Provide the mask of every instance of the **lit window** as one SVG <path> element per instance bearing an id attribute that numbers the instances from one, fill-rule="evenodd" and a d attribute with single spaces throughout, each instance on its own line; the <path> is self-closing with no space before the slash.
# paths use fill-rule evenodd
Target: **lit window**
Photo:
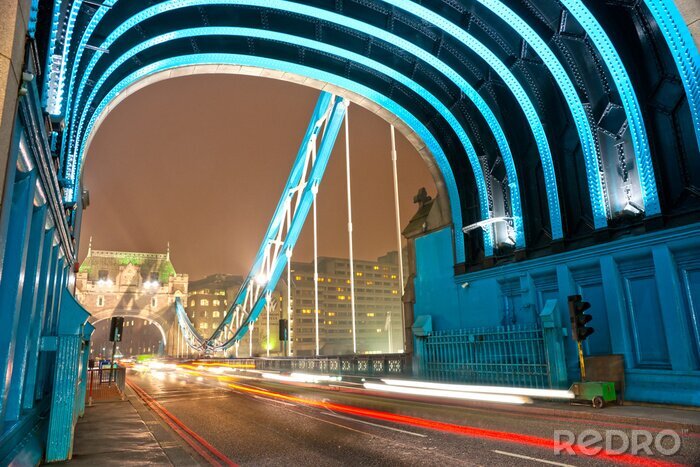
<path id="1" fill-rule="evenodd" d="M 396 290 L 392 290 L 392 294 L 397 295 L 398 293 L 398 291 Z"/>
<path id="2" fill-rule="evenodd" d="M 199 326 L 201 330 L 202 329 L 208 329 L 208 323 L 205 322 L 201 322 Z"/>
<path id="3" fill-rule="evenodd" d="M 212 317 L 215 318 L 219 318 L 220 316 L 220 312 L 218 311 L 213 311 L 212 313 Z"/>
<path id="4" fill-rule="evenodd" d="M 311 314 L 311 310 L 309 309 L 303 309 L 302 312 L 304 314 Z"/>
<path id="5" fill-rule="evenodd" d="M 377 334 L 378 333 L 381 333 L 382 331 L 382 329 L 376 329 Z"/>
<path id="6" fill-rule="evenodd" d="M 332 325 L 332 321 L 326 321 L 327 326 L 328 325 Z"/>
<path id="7" fill-rule="evenodd" d="M 375 270 L 379 270 L 379 266 L 376 266 L 376 265 L 372 268 Z"/>
<path id="8" fill-rule="evenodd" d="M 374 281 L 367 281 L 366 284 L 369 285 L 374 285 Z"/>
<path id="9" fill-rule="evenodd" d="M 356 276 L 361 277 L 363 276 L 363 273 L 361 272 L 356 272 Z"/>
<path id="10" fill-rule="evenodd" d="M 205 309 L 204 314 L 205 319 L 207 316 L 207 312 Z"/>
<path id="11" fill-rule="evenodd" d="M 212 302 L 212 305 L 215 306 L 220 306 L 220 300 L 216 299 L 215 298 Z"/>
<path id="12" fill-rule="evenodd" d="M 352 283 L 351 282 L 350 279 L 347 279 L 346 282 L 348 284 Z"/>
<path id="13" fill-rule="evenodd" d="M 207 299 L 201 299 L 200 301 L 200 305 L 203 306 L 209 306 L 209 300 Z"/>
<path id="14" fill-rule="evenodd" d="M 367 313 L 367 317 L 374 317 L 375 315 L 375 313 Z"/>
<path id="15" fill-rule="evenodd" d="M 393 274 L 391 275 L 391 279 L 396 279 L 397 277 L 397 275 Z"/>
<path id="16" fill-rule="evenodd" d="M 332 279 L 331 278 L 327 278 L 327 282 L 330 283 L 332 282 Z"/>
<path id="17" fill-rule="evenodd" d="M 330 317 L 332 317 L 336 315 L 336 313 L 334 312 L 329 312 L 328 315 Z"/>
<path id="18" fill-rule="evenodd" d="M 301 276 L 295 276 L 295 280 L 299 281 L 303 279 L 302 278 Z"/>
<path id="19" fill-rule="evenodd" d="M 96 306 L 99 307 L 103 307 L 104 305 L 104 296 L 98 296 Z"/>
<path id="20" fill-rule="evenodd" d="M 338 300 L 345 300 L 345 296 L 343 295 L 339 295 L 337 296 Z"/>
<path id="21" fill-rule="evenodd" d="M 195 301 L 194 299 L 190 301 L 190 306 L 195 306 Z"/>

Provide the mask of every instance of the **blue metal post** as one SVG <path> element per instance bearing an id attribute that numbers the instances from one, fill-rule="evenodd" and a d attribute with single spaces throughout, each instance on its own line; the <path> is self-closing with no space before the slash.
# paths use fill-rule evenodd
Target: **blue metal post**
<path id="1" fill-rule="evenodd" d="M 83 342 L 81 364 L 79 389 L 77 395 L 78 416 L 80 417 L 84 416 L 86 394 L 88 378 L 88 363 L 90 355 L 91 341 L 90 343 L 91 336 L 95 329 L 93 325 L 89 323 L 86 323 L 83 328 Z"/>
<path id="2" fill-rule="evenodd" d="M 4 420 L 10 383 L 12 375 L 12 364 L 16 341 L 16 332 L 19 320 L 19 310 L 21 302 L 23 276 L 26 258 L 35 186 L 35 174 L 30 173 L 15 181 L 5 248 L 4 261 L 0 283 L 0 309 L 6 318 L 0 327 L 0 420 Z"/>
<path id="3" fill-rule="evenodd" d="M 561 314 L 558 309 L 558 300 L 553 299 L 547 301 L 540 317 L 542 325 L 545 351 L 547 358 L 550 379 L 550 383 L 553 388 L 562 388 L 568 386 L 568 377 L 565 354 L 564 343 L 564 336 L 562 330 Z"/>
<path id="4" fill-rule="evenodd" d="M 601 277 L 602 282 L 605 286 L 604 291 L 606 307 L 608 311 L 610 334 L 616 337 L 611 340 L 611 346 L 613 354 L 619 354 L 624 355 L 625 364 L 625 368 L 631 368 L 635 365 L 630 336 L 631 323 L 628 315 L 623 283 L 617 264 L 611 255 L 606 255 L 600 258 Z"/>
<path id="5" fill-rule="evenodd" d="M 77 397 L 80 392 L 81 352 L 84 343 L 83 339 L 84 325 L 90 315 L 75 300 L 73 296 L 66 291 L 61 296 L 61 314 L 58 320 L 56 358 L 54 370 L 53 389 L 48 429 L 45 461 L 53 462 L 71 459 L 75 423 L 78 415 Z"/>
<path id="6" fill-rule="evenodd" d="M 55 335 L 53 329 L 56 318 L 57 302 L 59 293 L 60 281 L 63 260 L 59 257 L 60 245 L 56 245 L 51 253 L 52 265 L 49 271 L 50 275 L 48 285 L 48 294 L 45 313 L 45 320 L 42 327 L 41 336 L 46 336 Z M 47 376 L 49 374 L 55 355 L 52 353 L 41 352 L 39 358 L 39 367 L 36 385 L 35 399 L 41 399 L 45 393 L 44 389 L 46 384 Z"/>
<path id="7" fill-rule="evenodd" d="M 36 395 L 35 391 L 37 379 L 37 373 L 39 366 L 39 344 L 46 316 L 49 287 L 52 276 L 51 272 L 55 266 L 55 258 L 53 249 L 54 227 L 44 232 L 43 250 L 41 260 L 39 286 L 37 292 L 37 297 L 33 321 L 30 325 L 29 346 L 27 354 L 27 376 L 24 388 L 24 392 L 22 404 L 24 409 L 31 409 L 34 405 Z"/>
<path id="8" fill-rule="evenodd" d="M 16 336 L 16 344 L 13 361 L 13 366 L 5 419 L 12 421 L 19 419 L 22 406 L 23 387 L 26 380 L 27 365 L 30 329 L 35 320 L 37 295 L 40 277 L 39 271 L 42 258 L 45 226 L 47 211 L 46 205 L 34 209 L 31 220 L 31 224 L 24 276 L 21 304 L 19 312 L 19 321 Z"/>

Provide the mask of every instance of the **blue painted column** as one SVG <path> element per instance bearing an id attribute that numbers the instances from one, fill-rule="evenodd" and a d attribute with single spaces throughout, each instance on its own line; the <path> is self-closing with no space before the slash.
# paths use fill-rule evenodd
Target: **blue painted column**
<path id="1" fill-rule="evenodd" d="M 86 394 L 88 378 L 88 360 L 89 362 L 91 344 L 90 340 L 95 328 L 91 323 L 85 323 L 83 331 L 83 340 L 84 344 L 82 350 L 80 377 L 80 384 L 77 396 L 78 416 L 80 417 L 84 416 Z"/>
<path id="2" fill-rule="evenodd" d="M 84 344 L 83 336 L 85 323 L 90 315 L 77 303 L 72 295 L 66 291 L 62 294 L 61 303 L 61 312 L 57 328 L 57 341 L 50 415 L 48 429 L 45 462 L 54 462 L 70 459 L 72 454 L 73 435 L 78 413 L 77 399 L 80 391 L 81 355 Z"/>
<path id="3" fill-rule="evenodd" d="M 656 273 L 656 280 L 660 301 L 661 313 L 666 336 L 672 337 L 668 342 L 668 350 L 673 370 L 680 371 L 690 371 L 698 368 L 698 363 L 695 357 L 693 342 L 694 337 L 689 325 L 690 316 L 686 312 L 682 288 L 677 266 L 672 253 L 666 245 L 660 245 L 653 248 L 652 252 Z"/>
<path id="4" fill-rule="evenodd" d="M 540 316 L 549 372 L 550 383 L 553 388 L 563 388 L 567 387 L 569 382 L 567 368 L 565 346 L 564 348 L 565 337 L 562 331 L 562 327 L 561 318 L 559 310 L 559 301 L 553 299 L 547 301 L 543 310 Z"/>
<path id="5" fill-rule="evenodd" d="M 18 324 L 23 282 L 23 276 L 27 252 L 35 186 L 35 173 L 18 174 L 19 180 L 15 180 L 9 220 L 0 285 L 0 308 L 2 312 L 3 322 L 0 328 L 0 420 L 4 420 L 12 372 L 12 368 L 16 339 L 16 332 Z"/>
<path id="6" fill-rule="evenodd" d="M 566 363 L 568 374 L 573 378 L 578 378 L 580 374 L 577 345 L 571 336 L 571 329 L 568 308 L 568 296 L 578 294 L 578 289 L 572 274 L 567 266 L 562 264 L 557 265 L 556 272 L 558 288 L 558 296 L 559 304 L 558 309 L 560 320 L 567 330 L 566 336 L 564 339 L 564 348 L 566 356 Z"/>
<path id="7" fill-rule="evenodd" d="M 619 354 L 624 355 L 625 364 L 625 368 L 634 368 L 635 364 L 634 356 L 630 339 L 630 324 L 624 290 L 623 279 L 620 274 L 617 264 L 612 256 L 607 255 L 600 258 L 600 265 L 602 282 L 604 286 L 604 292 L 611 338 L 611 346 L 613 354 Z"/>
<path id="8" fill-rule="evenodd" d="M 60 275 L 62 264 L 62 258 L 59 257 L 60 245 L 57 245 L 52 248 L 51 259 L 52 266 L 49 270 L 48 293 L 45 309 L 45 318 L 40 336 L 48 336 L 55 335 L 55 331 L 52 330 L 55 319 L 55 312 L 60 280 Z M 37 378 L 35 398 L 39 399 L 43 398 L 48 373 L 49 373 L 55 357 L 54 353 L 41 352 L 39 358 L 39 366 Z"/>
<path id="9" fill-rule="evenodd" d="M 36 390 L 37 373 L 39 366 L 39 347 L 47 309 L 49 285 L 52 278 L 51 273 L 52 269 L 55 268 L 55 259 L 53 248 L 54 228 L 44 231 L 44 236 L 42 258 L 40 270 L 41 271 L 35 307 L 34 320 L 30 325 L 29 344 L 27 355 L 27 376 L 24 388 L 24 392 L 22 403 L 24 409 L 31 409 L 34 405 L 36 395 L 35 388 Z"/>
<path id="10" fill-rule="evenodd" d="M 19 419 L 22 405 L 23 387 L 26 380 L 30 328 L 35 320 L 37 296 L 40 277 L 41 256 L 43 252 L 44 233 L 47 211 L 46 205 L 34 209 L 31 220 L 31 224 L 24 276 L 23 288 L 19 313 L 19 321 L 16 334 L 16 345 L 14 354 L 12 375 L 6 409 L 5 420 L 13 421 Z"/>

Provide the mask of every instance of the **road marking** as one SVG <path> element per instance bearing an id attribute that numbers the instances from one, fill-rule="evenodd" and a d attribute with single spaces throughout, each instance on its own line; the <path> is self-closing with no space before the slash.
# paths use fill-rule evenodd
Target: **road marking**
<path id="1" fill-rule="evenodd" d="M 251 397 L 261 400 L 269 402 L 273 402 L 278 404 L 282 404 L 282 405 L 295 407 L 298 405 L 296 404 L 290 403 L 277 400 L 266 397 L 256 396 L 258 395 L 254 395 Z"/>
<path id="2" fill-rule="evenodd" d="M 345 420 L 370 425 L 376 427 L 394 431 L 402 433 L 419 437 L 427 438 L 427 435 L 413 432 L 396 428 L 361 420 L 356 419 L 349 417 L 344 416 L 330 412 L 322 412 L 324 415 L 331 416 Z"/>
<path id="3" fill-rule="evenodd" d="M 563 467 L 576 467 L 574 465 L 556 462 L 538 458 L 531 457 L 524 455 L 503 451 L 497 450 L 492 450 L 492 452 L 499 454 L 522 459 L 530 460 L 536 462 L 552 465 Z"/>
<path id="4" fill-rule="evenodd" d="M 319 421 L 337 426 L 352 431 L 362 434 L 370 436 L 374 436 L 373 434 L 363 431 L 359 430 L 337 423 L 327 420 L 302 413 L 294 410 L 289 411 L 308 418 L 314 419 Z"/>

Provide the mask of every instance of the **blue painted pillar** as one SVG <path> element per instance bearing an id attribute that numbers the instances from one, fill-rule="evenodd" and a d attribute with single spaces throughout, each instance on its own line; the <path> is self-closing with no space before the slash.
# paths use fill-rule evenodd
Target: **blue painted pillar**
<path id="1" fill-rule="evenodd" d="M 57 326 L 56 355 L 53 376 L 53 386 L 47 438 L 45 462 L 53 462 L 71 459 L 75 423 L 78 415 L 77 399 L 80 392 L 81 355 L 84 345 L 84 325 L 90 315 L 77 303 L 72 295 L 66 291 L 61 296 L 61 312 Z"/>
<path id="2" fill-rule="evenodd" d="M 59 257 L 60 245 L 57 245 L 52 248 L 51 258 L 51 266 L 49 270 L 48 289 L 48 294 L 45 309 L 45 318 L 40 336 L 47 336 L 56 335 L 52 329 L 55 318 L 55 312 L 60 280 L 60 273 L 62 265 L 62 258 Z M 44 389 L 46 384 L 47 376 L 50 371 L 51 366 L 55 357 L 53 353 L 40 352 L 35 398 L 40 400 L 45 393 Z"/>
<path id="3" fill-rule="evenodd" d="M 549 371 L 550 383 L 553 388 L 563 388 L 567 387 L 569 382 L 567 369 L 565 347 L 564 348 L 565 337 L 562 331 L 561 315 L 558 309 L 559 301 L 553 299 L 547 301 L 540 317 L 542 325 L 545 349 Z"/>
<path id="4" fill-rule="evenodd" d="M 580 374 L 577 345 L 571 336 L 570 318 L 568 312 L 568 296 L 578 294 L 578 289 L 574 279 L 569 269 L 566 265 L 561 264 L 557 266 L 556 272 L 558 287 L 558 294 L 559 306 L 557 307 L 561 323 L 564 325 L 567 332 L 564 341 L 564 349 L 566 356 L 566 363 L 568 374 L 573 378 L 578 378 Z"/>
<path id="5" fill-rule="evenodd" d="M 695 357 L 693 342 L 694 337 L 688 322 L 689 316 L 686 312 L 681 283 L 676 262 L 669 248 L 665 245 L 660 245 L 653 248 L 652 252 L 656 273 L 656 280 L 660 301 L 661 313 L 666 336 L 674 336 L 668 343 L 668 350 L 673 370 L 678 371 L 690 371 L 698 369 L 698 362 Z"/>
<path id="6" fill-rule="evenodd" d="M 52 278 L 52 268 L 55 268 L 53 249 L 54 227 L 44 232 L 44 239 L 42 249 L 39 284 L 37 291 L 37 299 L 35 305 L 35 311 L 32 322 L 29 327 L 30 331 L 28 342 L 29 344 L 27 354 L 27 376 L 24 388 L 22 403 L 24 409 L 31 409 L 34 405 L 36 395 L 35 388 L 36 390 L 37 373 L 39 366 L 39 347 L 47 309 L 49 285 Z"/>
<path id="7" fill-rule="evenodd" d="M 19 313 L 19 321 L 16 334 L 16 345 L 14 354 L 12 376 L 9 391 L 5 419 L 11 421 L 19 419 L 22 405 L 23 388 L 26 380 L 30 328 L 35 321 L 37 296 L 40 277 L 41 256 L 43 252 L 44 233 L 47 213 L 47 206 L 35 208 L 32 215 L 21 302 Z"/>
<path id="8" fill-rule="evenodd" d="M 2 266 L 2 276 L 0 280 L 0 308 L 4 321 L 0 327 L 0 420 L 4 420 L 13 366 L 13 362 L 22 292 L 24 268 L 25 268 L 35 186 L 35 173 L 23 174 L 18 174 L 19 180 L 15 181 L 13 191 L 4 255 L 4 262 Z"/>
<path id="9" fill-rule="evenodd" d="M 81 366 L 80 373 L 80 383 L 77 396 L 78 416 L 80 417 L 84 416 L 86 394 L 88 377 L 88 360 L 89 362 L 91 344 L 90 340 L 95 328 L 91 323 L 85 323 L 83 330 L 83 340 L 84 344 L 82 348 Z"/>
<path id="10" fill-rule="evenodd" d="M 635 364 L 630 337 L 630 325 L 625 297 L 623 281 L 618 268 L 617 264 L 612 256 L 603 256 L 600 260 L 601 276 L 604 287 L 605 302 L 608 313 L 612 353 L 624 355 L 625 365 L 626 368 L 633 368 Z M 594 322 L 592 325 L 595 328 Z"/>

